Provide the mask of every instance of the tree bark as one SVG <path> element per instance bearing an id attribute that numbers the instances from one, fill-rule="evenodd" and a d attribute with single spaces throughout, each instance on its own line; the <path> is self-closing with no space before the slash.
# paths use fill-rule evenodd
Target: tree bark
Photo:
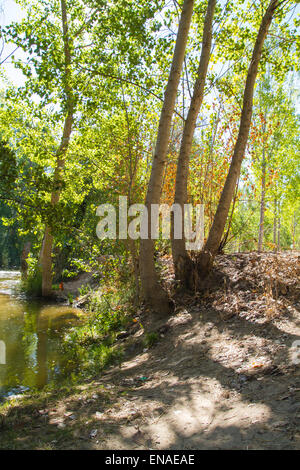
<path id="1" fill-rule="evenodd" d="M 262 172 L 261 189 L 261 193 L 260 214 L 259 232 L 258 243 L 258 250 L 259 252 L 263 250 L 264 227 L 265 203 L 266 183 L 266 167 L 265 148 L 263 143 L 262 160 Z"/>
<path id="2" fill-rule="evenodd" d="M 295 238 L 297 222 L 296 221 L 296 212 L 295 209 L 293 215 L 292 232 L 292 249 L 295 250 Z"/>
<path id="3" fill-rule="evenodd" d="M 281 210 L 280 204 L 280 200 L 278 203 L 278 226 L 277 231 L 278 229 L 277 236 L 277 249 L 278 253 L 280 251 L 281 243 L 281 219 L 280 208 Z"/>
<path id="4" fill-rule="evenodd" d="M 273 230 L 273 244 L 274 246 L 273 251 L 276 252 L 277 250 L 277 200 L 275 197 L 274 202 L 274 207 Z"/>
<path id="5" fill-rule="evenodd" d="M 25 280 L 27 279 L 28 267 L 27 259 L 31 249 L 31 242 L 29 241 L 24 244 L 24 245 L 21 256 L 21 275 L 23 280 Z"/>
<path id="6" fill-rule="evenodd" d="M 54 208 L 58 203 L 60 199 L 64 166 L 65 166 L 65 157 L 69 145 L 72 129 L 74 110 L 74 105 L 71 82 L 71 60 L 70 41 L 69 37 L 66 4 L 65 0 L 61 0 L 62 25 L 64 49 L 65 73 L 65 84 L 64 84 L 66 99 L 66 115 L 64 125 L 63 134 L 60 145 L 56 153 L 56 164 L 53 181 L 54 188 L 51 197 L 51 204 Z M 53 237 L 50 226 L 46 225 L 42 247 L 40 255 L 40 263 L 42 274 L 42 297 L 48 297 L 52 295 L 52 259 Z"/>
<path id="7" fill-rule="evenodd" d="M 211 51 L 212 39 L 212 26 L 215 8 L 216 4 L 216 0 L 209 0 L 208 3 L 204 24 L 202 42 L 202 50 L 193 95 L 184 128 L 178 160 L 177 168 L 174 203 L 180 205 L 182 210 L 182 215 L 184 212 L 184 206 L 187 202 L 187 191 L 190 155 L 197 119 L 203 99 L 205 83 Z M 172 238 L 172 254 L 176 278 L 182 282 L 188 287 L 190 274 L 192 267 L 192 262 L 186 250 L 184 232 L 184 222 L 182 225 L 182 239 L 174 239 L 174 217 L 172 217 L 172 228 L 171 232 Z"/>
<path id="8" fill-rule="evenodd" d="M 276 9 L 281 0 L 271 0 L 262 20 L 256 40 L 247 76 L 243 99 L 243 105 L 238 136 L 235 146 L 231 163 L 219 202 L 212 226 L 205 246 L 198 259 L 198 269 L 200 277 L 205 277 L 209 271 L 212 265 L 213 259 L 217 252 L 220 244 L 234 193 L 236 183 L 240 174 L 241 166 L 246 148 L 252 117 L 254 88 L 258 70 L 259 63 L 261 58 L 263 46 Z"/>
<path id="9" fill-rule="evenodd" d="M 185 53 L 194 5 L 194 0 L 185 0 L 183 6 L 177 37 L 172 64 L 166 89 L 163 106 L 161 113 L 155 150 L 145 204 L 148 211 L 148 239 L 141 239 L 140 246 L 140 270 L 142 294 L 145 300 L 153 309 L 157 313 L 168 314 L 170 311 L 170 304 L 167 293 L 164 290 L 159 282 L 155 267 L 154 254 L 154 243 L 151 237 L 151 206 L 154 204 L 159 204 L 161 195 L 163 175 L 166 162 L 172 119 Z"/>

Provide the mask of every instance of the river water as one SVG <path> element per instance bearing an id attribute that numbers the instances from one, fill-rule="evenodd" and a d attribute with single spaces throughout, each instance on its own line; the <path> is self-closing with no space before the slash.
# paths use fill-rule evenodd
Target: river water
<path id="1" fill-rule="evenodd" d="M 20 280 L 20 273 L 15 271 L 0 271 L 0 399 L 22 393 L 33 388 L 41 389 L 47 384 L 66 377 L 66 367 L 64 354 L 62 346 L 63 336 L 68 328 L 79 323 L 80 310 L 69 307 L 47 303 L 37 300 L 27 300 L 19 292 Z"/>

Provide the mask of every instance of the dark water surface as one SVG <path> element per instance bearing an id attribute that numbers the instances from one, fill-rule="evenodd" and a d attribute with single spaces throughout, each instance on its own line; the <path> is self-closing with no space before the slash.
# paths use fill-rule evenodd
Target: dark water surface
<path id="1" fill-rule="evenodd" d="M 80 322 L 80 310 L 70 307 L 47 303 L 37 300 L 28 300 L 21 296 L 18 290 L 20 283 L 20 273 L 15 271 L 0 271 L 0 398 L 6 397 L 21 393 L 32 388 L 41 388 L 49 383 L 66 377 L 66 363 L 62 346 L 63 336 L 68 328 Z"/>

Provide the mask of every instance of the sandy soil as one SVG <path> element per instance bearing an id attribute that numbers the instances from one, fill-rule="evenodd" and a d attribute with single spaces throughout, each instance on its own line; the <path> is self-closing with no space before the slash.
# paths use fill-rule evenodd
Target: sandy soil
<path id="1" fill-rule="evenodd" d="M 279 255 L 251 253 L 218 257 L 215 271 L 202 292 L 195 296 L 177 297 L 175 314 L 165 322 L 157 322 L 156 329 L 160 339 L 152 348 L 145 350 L 143 343 L 143 330 L 134 324 L 127 337 L 122 339 L 126 353 L 125 360 L 120 367 L 112 368 L 100 377 L 77 388 L 77 392 L 61 399 L 50 395 L 42 404 L 29 408 L 16 404 L 3 418 L 0 439 L 0 448 L 105 449 L 300 449 L 300 364 L 296 364 L 293 343 L 300 340 L 300 258 L 298 253 L 284 253 Z M 140 312 L 142 323 L 147 317 L 147 312 Z M 8 427 L 12 426 L 14 430 L 13 440 Z"/>

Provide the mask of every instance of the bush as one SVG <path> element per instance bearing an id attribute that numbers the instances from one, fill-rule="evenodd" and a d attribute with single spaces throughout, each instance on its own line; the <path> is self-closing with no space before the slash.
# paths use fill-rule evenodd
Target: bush
<path id="1" fill-rule="evenodd" d="M 26 279 L 23 279 L 22 282 L 21 287 L 25 294 L 33 297 L 37 297 L 41 296 L 42 290 L 42 276 L 41 269 L 39 265 L 38 260 L 31 255 L 30 253 L 27 259 L 28 270 Z"/>
<path id="2" fill-rule="evenodd" d="M 125 328 L 132 321 L 132 292 L 128 285 L 122 285 L 118 288 L 114 287 L 103 287 L 103 291 L 94 292 L 91 298 L 88 308 L 89 312 L 89 316 L 83 325 L 72 328 L 66 333 L 63 346 L 66 359 L 66 363 L 71 369 L 75 369 L 77 376 L 84 376 L 98 372 L 112 363 L 119 363 L 122 357 L 123 352 L 121 347 L 116 342 L 117 334 Z"/>

